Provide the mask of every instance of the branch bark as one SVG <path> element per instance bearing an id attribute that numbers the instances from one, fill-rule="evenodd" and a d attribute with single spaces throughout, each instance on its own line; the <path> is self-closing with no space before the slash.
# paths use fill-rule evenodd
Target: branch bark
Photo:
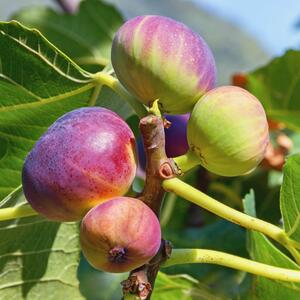
<path id="1" fill-rule="evenodd" d="M 165 192 L 162 188 L 162 181 L 176 176 L 178 172 L 177 168 L 174 162 L 166 156 L 165 149 L 165 143 L 164 122 L 161 117 L 154 115 L 148 115 L 140 120 L 140 129 L 143 139 L 145 152 L 147 161 L 146 168 L 146 179 L 144 189 L 139 199 L 149 206 L 159 218 L 161 206 Z M 170 243 L 162 239 L 161 245 L 160 249 L 154 258 L 147 264 L 131 272 L 128 279 L 122 282 L 123 290 L 123 295 L 132 294 L 137 296 L 140 300 L 150 299 L 152 291 L 154 286 L 155 280 L 161 264 L 170 256 L 172 247 Z"/>

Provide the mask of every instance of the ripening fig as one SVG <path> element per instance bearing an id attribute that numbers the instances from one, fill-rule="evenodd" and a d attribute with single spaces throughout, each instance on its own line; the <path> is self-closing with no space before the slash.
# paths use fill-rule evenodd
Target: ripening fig
<path id="1" fill-rule="evenodd" d="M 60 221 L 72 221 L 81 219 L 89 209 L 102 202 L 113 197 L 125 195 L 134 178 L 136 170 L 135 151 L 135 141 L 133 133 L 127 124 L 115 113 L 107 109 L 98 107 L 91 107 L 78 109 L 68 113 L 57 120 L 38 141 L 27 157 L 24 165 L 22 177 L 24 193 L 28 201 L 37 212 L 49 219 Z"/>
<path id="2" fill-rule="evenodd" d="M 145 204 L 141 201 L 137 199 L 126 197 L 118 197 L 104 203 L 100 204 L 89 211 L 82 221 L 80 234 L 80 238 L 83 254 L 92 266 L 103 271 L 117 273 L 130 271 L 148 262 L 156 254 L 159 249 L 161 241 L 161 233 L 159 221 L 153 211 Z"/>
<path id="3" fill-rule="evenodd" d="M 182 114 L 191 111 L 194 105 L 203 94 L 215 86 L 216 71 L 215 62 L 212 53 L 205 41 L 197 34 L 183 24 L 167 17 L 154 15 L 145 15 L 136 17 L 126 22 L 117 32 L 113 41 L 111 57 L 113 67 L 117 76 L 121 83 L 145 105 L 150 105 L 154 100 L 158 99 L 163 111 L 167 113 L 176 114 Z"/>
<path id="4" fill-rule="evenodd" d="M 190 150 L 188 156 L 193 154 L 197 156 L 201 165 L 210 171 L 216 174 L 226 176 L 237 176 L 245 174 L 253 170 L 259 163 L 263 159 L 265 151 L 269 141 L 268 125 L 264 109 L 259 101 L 251 94 L 247 91 L 241 88 L 232 86 L 224 86 L 212 90 L 205 94 L 194 107 L 188 125 L 187 133 Z"/>

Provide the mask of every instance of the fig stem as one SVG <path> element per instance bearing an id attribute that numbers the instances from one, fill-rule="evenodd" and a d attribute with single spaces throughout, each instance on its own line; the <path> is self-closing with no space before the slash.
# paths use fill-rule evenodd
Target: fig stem
<path id="1" fill-rule="evenodd" d="M 13 219 L 24 217 L 33 216 L 39 214 L 28 204 L 21 204 L 23 205 L 19 205 L 12 207 L 4 208 L 0 209 L 0 221 L 4 221 L 8 220 Z"/>
<path id="2" fill-rule="evenodd" d="M 190 150 L 188 152 L 180 156 L 173 158 L 179 170 L 183 173 L 187 172 L 188 171 L 198 165 L 200 165 L 200 161 L 196 154 Z"/>
<path id="3" fill-rule="evenodd" d="M 133 109 L 137 115 L 141 118 L 147 115 L 148 111 L 145 106 L 132 96 L 121 84 L 118 79 L 107 73 L 103 72 L 98 72 L 98 73 L 91 75 L 95 82 L 98 84 L 106 85 L 107 86 L 114 91 L 126 101 L 128 102 L 128 103 Z"/>
<path id="4" fill-rule="evenodd" d="M 161 265 L 163 267 L 167 267 L 180 264 L 195 263 L 206 263 L 220 265 L 238 270 L 250 273 L 255 275 L 262 276 L 275 280 L 287 281 L 292 282 L 300 282 L 300 271 L 277 267 L 261 263 L 237 256 L 222 252 L 218 251 L 202 249 L 173 249 L 172 253 L 170 258 Z M 297 268 L 296 264 L 294 268 Z"/>
<path id="5" fill-rule="evenodd" d="M 290 252 L 297 262 L 300 265 L 300 256 L 296 249 L 297 243 L 288 237 L 288 236 L 284 230 L 272 224 L 257 218 L 250 216 L 232 208 L 220 202 L 182 181 L 177 178 L 171 178 L 163 181 L 162 185 L 165 190 L 169 192 L 172 192 L 201 207 L 223 218 L 248 229 L 260 232 L 270 237 L 285 247 Z"/>
<path id="6" fill-rule="evenodd" d="M 150 114 L 141 119 L 139 125 L 140 131 L 143 138 L 144 147 L 147 160 L 146 171 L 146 179 L 143 191 L 139 199 L 151 208 L 159 219 L 162 202 L 165 192 L 162 187 L 162 183 L 165 178 L 169 178 L 177 174 L 177 169 L 174 162 L 166 156 L 165 147 L 164 119 L 160 115 L 158 101 L 152 104 L 152 110 L 150 110 Z M 165 240 L 162 240 L 160 250 L 150 262 L 137 269 L 131 271 L 128 279 L 123 282 L 123 294 L 127 295 L 129 291 L 142 299 L 150 300 L 154 286 L 156 277 L 160 267 L 161 262 L 168 258 L 171 247 Z"/>
<path id="7" fill-rule="evenodd" d="M 157 99 L 154 101 L 153 102 L 150 108 L 149 109 L 149 114 L 152 114 L 159 117 L 162 117 L 162 114 L 159 107 L 159 99 Z"/>

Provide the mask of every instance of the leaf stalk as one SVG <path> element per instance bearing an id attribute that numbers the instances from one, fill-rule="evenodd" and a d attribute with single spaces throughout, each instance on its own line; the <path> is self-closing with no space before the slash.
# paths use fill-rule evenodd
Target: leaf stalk
<path id="1" fill-rule="evenodd" d="M 265 264 L 248 259 L 222 252 L 218 251 L 202 249 L 173 249 L 172 253 L 170 258 L 161 265 L 163 267 L 167 267 L 180 264 L 197 263 L 203 263 L 214 264 L 223 266 L 246 272 L 256 275 L 261 276 L 275 280 L 278 280 L 292 282 L 300 282 L 300 271 L 277 267 Z"/>

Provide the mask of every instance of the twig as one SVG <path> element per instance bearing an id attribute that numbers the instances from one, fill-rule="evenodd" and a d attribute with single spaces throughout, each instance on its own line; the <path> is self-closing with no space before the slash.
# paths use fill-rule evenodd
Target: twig
<path id="1" fill-rule="evenodd" d="M 165 151 L 165 143 L 164 124 L 161 116 L 149 115 L 140 120 L 140 129 L 143 139 L 145 151 L 147 159 L 145 187 L 142 194 L 139 198 L 141 200 L 149 206 L 159 218 L 162 201 L 164 196 L 164 191 L 162 188 L 162 181 L 165 179 L 172 178 L 177 172 L 176 166 L 171 159 L 167 158 Z M 155 280 L 161 264 L 171 255 L 171 245 L 167 241 L 163 240 L 162 241 L 160 249 L 155 257 L 147 264 L 131 272 L 128 279 L 122 282 L 123 290 L 124 295 L 129 294 L 136 295 L 140 300 L 150 299 L 152 291 L 154 286 Z"/>

